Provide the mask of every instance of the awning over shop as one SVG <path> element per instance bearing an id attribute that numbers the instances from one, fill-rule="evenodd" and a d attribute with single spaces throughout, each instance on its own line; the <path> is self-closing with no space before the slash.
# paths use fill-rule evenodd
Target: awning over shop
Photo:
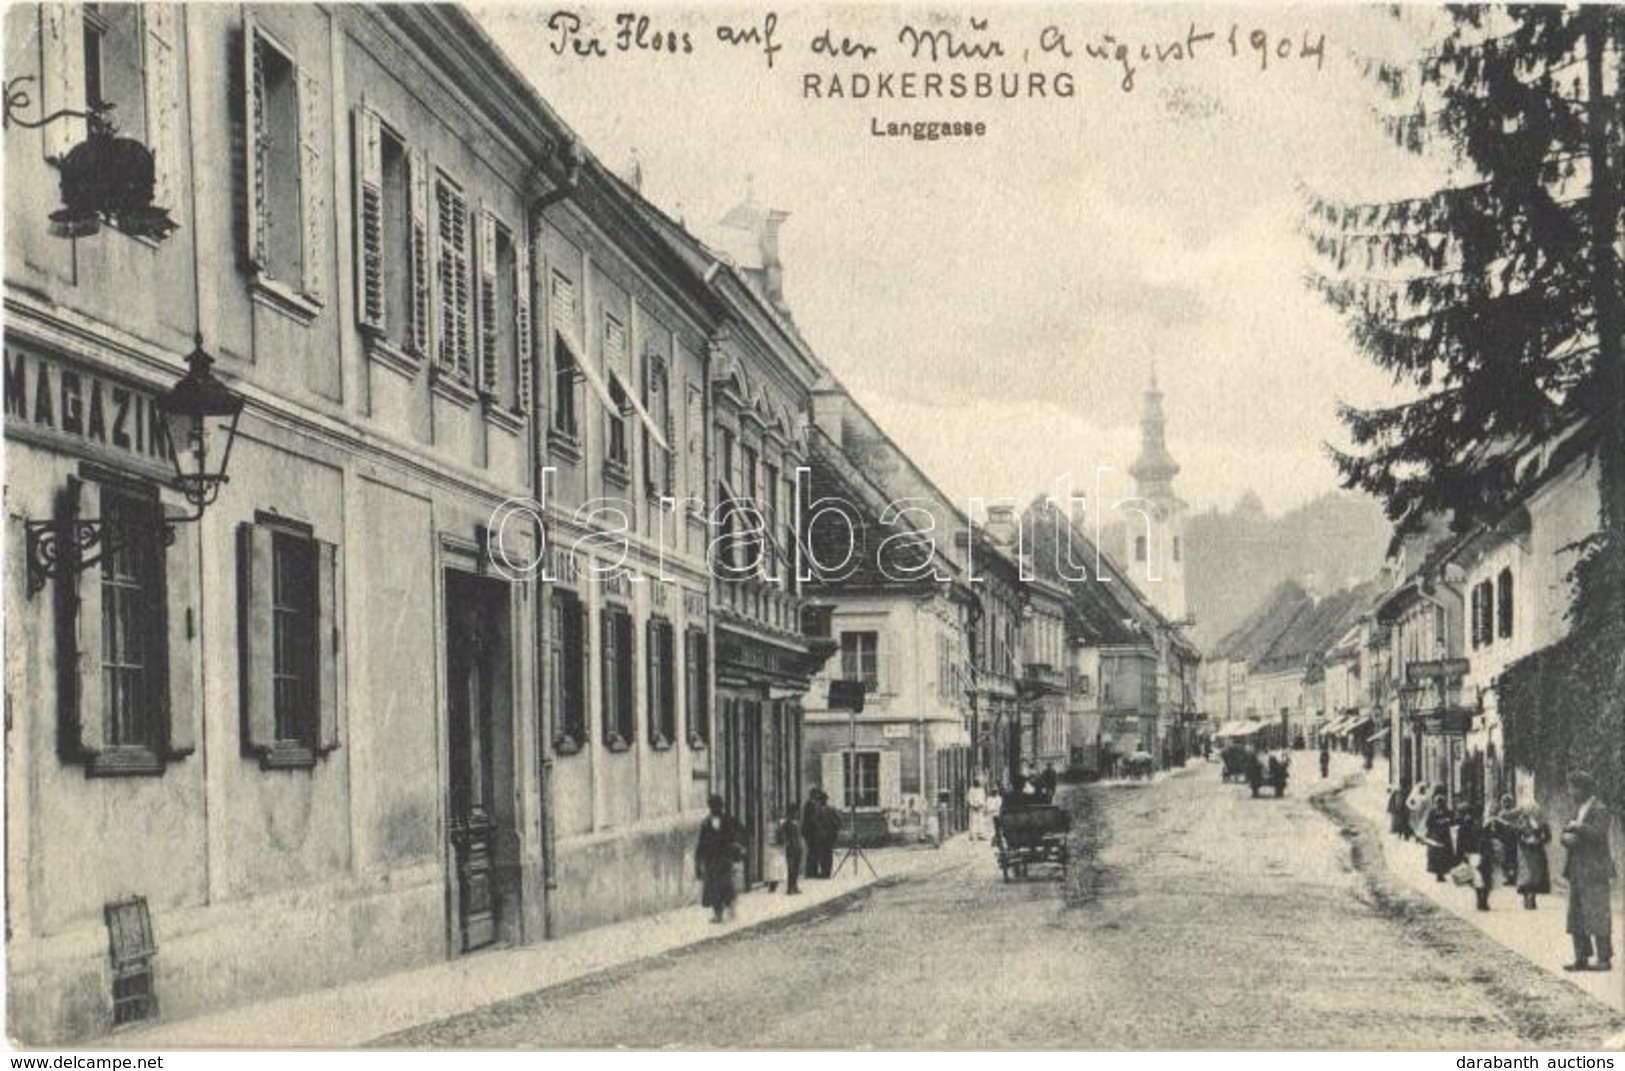
<path id="1" fill-rule="evenodd" d="M 1263 729 L 1263 723 L 1252 721 L 1232 721 L 1222 726 L 1214 736 L 1221 737 L 1244 738 L 1254 735 Z"/>

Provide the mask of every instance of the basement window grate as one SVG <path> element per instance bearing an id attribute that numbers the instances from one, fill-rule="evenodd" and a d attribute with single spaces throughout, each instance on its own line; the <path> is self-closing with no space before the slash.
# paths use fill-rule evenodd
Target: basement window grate
<path id="1" fill-rule="evenodd" d="M 115 1027 L 156 1018 L 158 1004 L 154 985 L 152 961 L 157 951 L 146 897 L 132 897 L 126 900 L 111 902 L 105 905 L 104 912 L 109 934 L 109 951 L 112 968 L 113 1023 Z"/>

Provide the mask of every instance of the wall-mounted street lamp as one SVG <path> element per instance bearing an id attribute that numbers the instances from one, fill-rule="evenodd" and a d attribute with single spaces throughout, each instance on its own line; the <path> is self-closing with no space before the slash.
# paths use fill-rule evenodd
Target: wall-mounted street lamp
<path id="1" fill-rule="evenodd" d="M 56 236 L 76 239 L 97 233 L 105 221 L 127 233 L 161 242 L 179 228 L 166 209 L 154 205 L 155 167 L 152 151 L 136 140 L 119 136 L 109 114 L 115 107 L 110 103 L 96 103 L 85 110 L 61 109 L 35 121 L 24 120 L 15 112 L 32 104 L 25 84 L 35 81 L 34 76 L 21 76 L 5 82 L 3 125 L 39 129 L 61 119 L 82 118 L 88 123 L 88 138 L 69 149 L 58 162 L 62 207 L 50 214 L 51 230 Z"/>
<path id="2" fill-rule="evenodd" d="M 214 359 L 203 349 L 201 334 L 187 360 L 188 372 L 167 392 L 153 403 L 176 471 L 174 485 L 194 508 L 190 515 L 163 519 L 165 542 L 172 541 L 174 524 L 198 521 L 229 478 L 226 470 L 245 399 L 224 385 L 210 370 Z M 51 579 L 75 574 L 99 563 L 104 555 L 120 548 L 131 538 L 128 533 L 110 532 L 102 518 L 26 522 L 28 593 L 31 597 Z"/>

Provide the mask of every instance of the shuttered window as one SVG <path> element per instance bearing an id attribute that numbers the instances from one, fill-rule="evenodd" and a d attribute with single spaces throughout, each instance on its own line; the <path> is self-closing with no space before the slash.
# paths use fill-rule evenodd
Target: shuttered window
<path id="1" fill-rule="evenodd" d="M 685 696 L 688 739 L 691 747 L 706 747 L 711 739 L 710 710 L 710 672 L 707 634 L 703 630 L 689 629 L 685 638 Z"/>
<path id="2" fill-rule="evenodd" d="M 472 374 L 470 265 L 469 248 L 469 216 L 467 202 L 459 188 L 442 176 L 436 182 L 437 269 L 436 279 L 439 315 L 437 324 L 438 362 L 441 372 L 468 383 Z"/>
<path id="3" fill-rule="evenodd" d="M 504 274 L 499 253 L 499 233 L 503 229 L 491 213 L 482 209 L 477 216 L 477 275 L 474 288 L 475 308 L 478 317 L 477 376 L 480 392 L 489 399 L 500 402 L 503 391 L 503 360 L 501 354 L 503 337 L 506 333 L 498 311 L 501 304 L 499 281 Z"/>
<path id="4" fill-rule="evenodd" d="M 161 507 L 154 487 L 71 477 L 59 501 L 58 518 L 66 523 L 95 519 L 102 523 L 102 543 L 85 551 L 63 547 L 72 560 L 55 584 L 59 679 L 59 754 L 66 761 L 83 763 L 92 777 L 161 773 L 167 760 L 190 754 L 195 747 L 197 657 L 192 582 L 196 571 L 195 545 L 181 540 L 166 548 Z"/>
<path id="5" fill-rule="evenodd" d="M 642 435 L 642 452 L 646 486 L 650 495 L 674 495 L 675 471 L 675 448 L 676 440 L 670 391 L 670 374 L 665 358 L 658 354 L 647 354 L 644 401 L 646 411 L 663 432 L 672 450 L 660 450 L 648 430 L 644 429 Z"/>
<path id="6" fill-rule="evenodd" d="M 656 748 L 669 747 L 676 739 L 675 644 L 673 627 L 669 622 L 652 618 L 646 625 L 647 692 L 650 745 Z"/>
<path id="7" fill-rule="evenodd" d="M 567 340 L 576 336 L 576 303 L 574 282 L 555 270 L 550 279 L 549 307 L 554 333 L 552 352 L 553 361 L 552 430 L 568 440 L 573 441 L 579 436 L 577 371 L 576 364 L 582 355 L 573 351 Z"/>
<path id="8" fill-rule="evenodd" d="M 611 397 L 615 404 L 606 410 L 607 432 L 606 457 L 615 474 L 624 477 L 629 461 L 627 414 L 628 404 L 620 381 L 626 365 L 627 339 L 625 327 L 614 315 L 605 314 L 603 347 L 605 367 L 608 373 Z"/>
<path id="9" fill-rule="evenodd" d="M 325 96 L 314 72 L 298 65 L 290 52 L 275 42 L 249 19 L 244 30 L 244 78 L 245 170 L 247 178 L 246 256 L 259 282 L 272 282 L 319 305 L 326 297 L 326 237 L 327 190 L 324 160 Z"/>
<path id="10" fill-rule="evenodd" d="M 419 190 L 425 167 L 378 111 L 363 101 L 355 112 L 357 320 L 370 338 L 387 341 L 396 356 L 422 357 L 427 347 L 426 296 L 419 293 L 419 279 L 427 280 L 427 265 L 420 262 L 426 250 Z"/>
<path id="11" fill-rule="evenodd" d="M 101 103 L 115 105 L 110 117 L 122 136 L 142 142 L 151 150 L 154 164 L 153 204 L 174 210 L 179 195 L 180 107 L 179 61 L 182 27 L 180 6 L 173 3 L 40 4 L 41 58 L 39 115 L 48 115 L 65 108 L 80 112 Z M 62 117 L 42 129 L 47 158 L 58 159 L 87 136 L 87 124 L 81 117 Z"/>
<path id="12" fill-rule="evenodd" d="M 606 607 L 601 614 L 602 690 L 602 709 L 605 742 L 612 750 L 624 750 L 634 741 L 636 724 L 633 689 L 635 680 L 632 619 L 629 613 L 617 607 Z"/>
<path id="13" fill-rule="evenodd" d="M 551 596 L 551 624 L 549 676 L 554 726 L 554 750 L 568 754 L 579 750 L 587 741 L 586 645 L 585 610 L 577 596 L 569 591 L 555 589 Z"/>
<path id="14" fill-rule="evenodd" d="M 275 518 L 261 518 L 258 523 L 241 525 L 239 532 L 243 738 L 245 752 L 258 757 L 266 768 L 309 767 L 319 755 L 339 747 L 339 711 L 340 643 L 336 545 L 314 539 L 307 527 Z"/>

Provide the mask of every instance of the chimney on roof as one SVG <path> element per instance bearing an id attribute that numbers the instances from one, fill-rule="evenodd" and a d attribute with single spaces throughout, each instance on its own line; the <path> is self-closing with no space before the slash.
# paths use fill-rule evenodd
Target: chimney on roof
<path id="1" fill-rule="evenodd" d="M 1015 547 L 1018 541 L 1019 529 L 1015 514 L 1015 507 L 1010 504 L 997 504 L 988 506 L 988 514 L 984 530 L 990 541 L 996 546 L 1002 549 Z"/>
<path id="2" fill-rule="evenodd" d="M 1087 532 L 1087 504 L 1086 497 L 1082 495 L 1073 495 L 1070 500 L 1069 514 L 1072 525 L 1081 532 Z"/>
<path id="3" fill-rule="evenodd" d="M 1304 575 L 1301 585 L 1313 605 L 1318 603 L 1323 595 L 1320 579 L 1317 572 L 1311 571 Z"/>
<path id="4" fill-rule="evenodd" d="M 630 153 L 630 158 L 625 178 L 628 183 L 641 194 L 643 187 L 643 171 L 640 158 L 637 150 L 634 146 Z"/>
<path id="5" fill-rule="evenodd" d="M 752 182 L 745 200 L 729 211 L 721 221 L 720 226 L 736 233 L 734 239 L 725 243 L 726 250 L 733 257 L 736 267 L 754 282 L 772 307 L 785 316 L 791 315 L 783 293 L 783 266 L 780 253 L 779 234 L 790 213 L 765 207 L 757 201 Z"/>

